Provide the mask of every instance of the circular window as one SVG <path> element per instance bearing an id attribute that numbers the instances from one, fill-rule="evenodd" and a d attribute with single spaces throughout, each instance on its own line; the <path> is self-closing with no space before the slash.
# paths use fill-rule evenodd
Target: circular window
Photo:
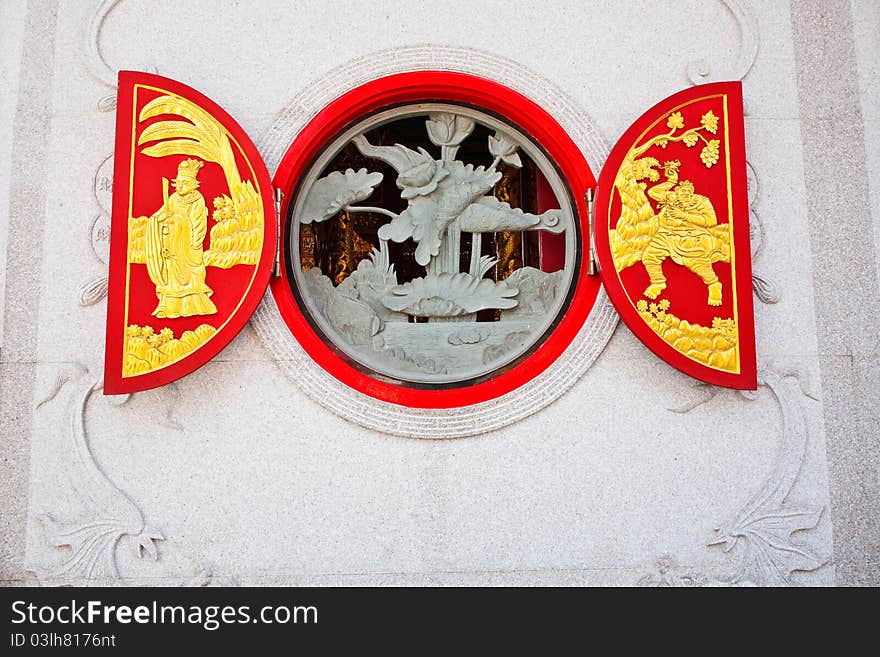
<path id="1" fill-rule="evenodd" d="M 587 277 L 584 261 L 588 231 L 583 196 L 594 180 L 581 153 L 551 117 L 525 97 L 491 81 L 459 73 L 419 71 L 382 78 L 351 91 L 322 110 L 297 137 L 280 164 L 274 183 L 284 194 L 281 250 L 282 275 L 272 287 L 284 320 L 309 354 L 334 377 L 375 398 L 416 407 L 454 407 L 485 401 L 509 392 L 546 369 L 563 351 L 585 320 L 596 298 L 599 283 Z"/>

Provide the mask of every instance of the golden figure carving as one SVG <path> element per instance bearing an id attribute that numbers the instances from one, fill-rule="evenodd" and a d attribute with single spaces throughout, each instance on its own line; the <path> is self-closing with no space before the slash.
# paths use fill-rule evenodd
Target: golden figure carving
<path id="1" fill-rule="evenodd" d="M 708 197 L 696 193 L 692 182 L 679 179 L 680 161 L 667 161 L 662 166 L 666 180 L 659 183 L 661 165 L 657 159 L 643 156 L 653 146 L 664 148 L 671 142 L 682 142 L 690 149 L 702 141 L 700 161 L 708 169 L 720 160 L 720 139 L 707 139 L 703 132 L 717 134 L 719 118 L 711 110 L 702 116 L 699 127 L 686 129 L 681 112 L 674 112 L 667 117 L 666 125 L 669 131 L 632 148 L 621 165 L 614 182 L 621 201 L 621 213 L 614 229 L 609 231 L 609 239 L 616 270 L 620 271 L 639 262 L 644 266 L 651 280 L 643 295 L 654 300 L 668 287 L 661 265 L 668 258 L 699 276 L 707 288 L 707 305 L 720 306 L 723 299 L 722 285 L 712 267 L 713 262 L 730 262 L 731 225 L 718 223 L 715 211 Z M 680 352 L 697 361 L 722 370 L 738 371 L 737 333 L 734 319 L 714 318 L 712 328 L 690 323 L 668 312 L 670 301 L 666 299 L 650 304 L 644 298 L 635 304 L 639 313 L 658 335 Z M 649 188 L 645 180 L 656 183 Z M 656 203 L 656 211 L 649 198 Z"/>
<path id="2" fill-rule="evenodd" d="M 255 265 L 259 261 L 263 243 L 263 208 L 262 199 L 252 182 L 242 180 L 235 157 L 232 143 L 224 128 L 209 114 L 188 100 L 174 96 L 165 95 L 154 99 L 145 105 L 139 115 L 140 122 L 159 115 L 174 115 L 187 119 L 182 121 L 164 120 L 149 125 L 138 138 L 138 145 L 161 140 L 143 149 L 141 153 L 151 156 L 186 155 L 219 164 L 224 172 L 229 192 L 213 199 L 215 225 L 211 228 L 209 249 L 203 255 L 204 266 L 227 268 L 240 264 Z M 129 232 L 129 261 L 135 263 L 146 263 L 143 225 L 148 220 L 144 216 L 130 219 Z"/>
<path id="3" fill-rule="evenodd" d="M 720 155 L 720 140 L 707 140 L 701 132 L 717 133 L 718 118 L 711 110 L 702 116 L 700 127 L 688 129 L 676 135 L 676 131 L 684 129 L 684 119 L 679 111 L 666 118 L 669 131 L 631 149 L 624 160 L 615 178 L 615 186 L 621 198 L 621 215 L 609 238 L 617 272 L 639 262 L 643 263 L 652 281 L 643 294 L 653 300 L 666 288 L 666 280 L 662 272 L 662 263 L 667 257 L 697 274 L 708 287 L 707 305 L 720 305 L 722 301 L 721 285 L 712 268 L 713 262 L 730 260 L 730 225 L 718 225 L 714 209 L 707 197 L 694 193 L 694 185 L 688 181 L 679 182 L 678 173 L 681 163 L 676 160 L 663 164 L 666 181 L 653 186 L 647 194 L 658 203 L 659 212 L 655 212 L 646 194 L 647 185 L 642 180 L 659 181 L 659 161 L 652 157 L 640 157 L 654 145 L 665 148 L 668 143 L 681 141 L 690 148 L 702 140 L 705 144 L 699 157 L 707 169 L 717 163 Z"/>
<path id="4" fill-rule="evenodd" d="M 205 284 L 206 271 L 204 262 L 203 243 L 207 228 L 207 208 L 203 197 L 197 190 L 199 184 L 197 175 L 204 162 L 194 159 L 188 159 L 179 164 L 177 176 L 172 182 L 176 191 L 168 197 L 167 180 L 163 179 L 166 200 L 158 211 L 149 217 L 145 233 L 144 252 L 148 274 L 155 285 L 158 304 L 152 314 L 160 319 L 213 314 L 218 311 L 210 298 L 214 291 Z"/>
<path id="5" fill-rule="evenodd" d="M 152 314 L 158 319 L 217 314 L 217 309 L 209 297 L 214 293 L 206 283 L 207 267 L 229 268 L 238 265 L 257 265 L 262 253 L 264 237 L 264 211 L 261 194 L 250 180 L 242 180 L 235 154 L 244 155 L 239 146 L 218 121 L 191 101 L 172 95 L 160 95 L 144 105 L 137 116 L 140 123 L 159 116 L 163 118 L 145 127 L 136 140 L 142 154 L 152 157 L 189 156 L 179 164 L 173 192 L 169 196 L 168 181 L 163 179 L 163 205 L 150 216 L 129 217 L 128 261 L 145 265 L 156 290 L 158 304 Z M 186 331 L 176 340 L 171 328 L 131 325 L 127 327 L 124 347 L 123 376 L 132 376 L 158 369 L 174 363 L 200 347 L 216 333 L 217 328 L 203 323 L 192 331 Z M 206 162 L 216 163 L 223 170 L 228 192 L 212 198 L 212 225 L 209 234 L 209 208 L 198 188 L 200 171 Z M 209 242 L 205 251 L 206 233 Z"/>
<path id="6" fill-rule="evenodd" d="M 127 326 L 123 362 L 123 376 L 137 375 L 163 367 L 179 360 L 205 343 L 217 330 L 211 326 L 203 323 L 193 331 L 185 331 L 178 340 L 174 338 L 171 329 L 163 328 L 157 334 L 151 326 L 131 325 Z"/>
<path id="7" fill-rule="evenodd" d="M 664 164 L 667 180 L 648 189 L 647 194 L 657 202 L 660 209 L 657 214 L 658 224 L 657 232 L 644 250 L 642 261 L 650 277 L 650 284 L 643 294 L 650 299 L 655 299 L 666 287 L 666 279 L 662 271 L 662 263 L 667 257 L 697 274 L 708 288 L 708 306 L 719 306 L 722 301 L 722 285 L 712 267 L 712 263 L 718 261 L 729 261 L 729 226 L 717 226 L 717 219 L 713 206 L 707 197 L 694 193 L 694 185 L 689 181 L 678 181 L 680 162 L 676 160 Z"/>

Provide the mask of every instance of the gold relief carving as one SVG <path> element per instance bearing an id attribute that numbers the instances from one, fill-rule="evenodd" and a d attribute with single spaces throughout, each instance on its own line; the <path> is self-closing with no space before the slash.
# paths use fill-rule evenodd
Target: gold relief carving
<path id="1" fill-rule="evenodd" d="M 639 314 L 653 330 L 675 349 L 698 362 L 727 371 L 735 371 L 737 367 L 737 340 L 738 334 L 735 320 L 731 319 L 713 318 L 712 327 L 706 327 L 680 319 L 669 311 L 671 304 L 667 298 L 655 303 L 641 299 L 636 305 Z"/>
<path id="2" fill-rule="evenodd" d="M 301 269 L 303 272 L 307 272 L 314 267 L 318 266 L 316 257 L 317 245 L 317 237 L 315 224 L 300 224 L 300 248 L 299 253 L 300 257 Z"/>
<path id="3" fill-rule="evenodd" d="M 158 142 L 144 148 L 141 153 L 154 157 L 177 155 L 193 156 L 180 164 L 173 194 L 168 195 L 168 181 L 163 178 L 163 206 L 149 217 L 132 217 L 129 221 L 129 262 L 146 264 L 159 301 L 153 314 L 159 317 L 178 317 L 217 313 L 209 298 L 213 291 L 205 283 L 205 267 L 229 268 L 239 264 L 254 265 L 260 260 L 264 236 L 262 199 L 252 183 L 241 179 L 230 139 L 222 125 L 192 102 L 175 96 L 163 95 L 147 103 L 139 114 L 140 122 L 159 115 L 175 115 L 187 120 L 164 120 L 149 125 L 140 135 L 137 145 Z M 230 192 L 214 198 L 209 250 L 203 251 L 208 212 L 204 199 L 198 191 L 198 174 L 205 161 L 220 164 Z"/>
<path id="4" fill-rule="evenodd" d="M 669 131 L 632 148 L 624 159 L 615 179 L 615 185 L 621 200 L 621 215 L 614 229 L 609 231 L 611 249 L 616 269 L 620 271 L 639 262 L 643 263 L 651 278 L 651 284 L 644 292 L 648 298 L 655 299 L 666 286 L 660 265 L 668 257 L 699 275 L 709 289 L 708 305 L 720 305 L 722 298 L 721 286 L 711 267 L 713 262 L 730 260 L 730 225 L 717 225 L 714 208 L 708 198 L 696 193 L 692 182 L 679 179 L 680 161 L 666 161 L 663 166 L 666 180 L 647 189 L 646 179 L 655 183 L 659 180 L 659 162 L 654 157 L 640 157 L 653 146 L 664 148 L 671 142 L 683 142 L 690 149 L 701 140 L 704 144 L 699 158 L 707 169 L 713 167 L 720 158 L 720 140 L 708 140 L 701 132 L 717 133 L 718 118 L 711 110 L 701 116 L 701 126 L 685 130 L 681 112 L 674 112 L 666 119 Z M 659 209 L 656 214 L 648 196 L 656 201 Z"/>
<path id="5" fill-rule="evenodd" d="M 336 286 L 342 283 L 345 279 L 354 269 L 353 253 L 354 247 L 352 220 L 349 211 L 339 211 L 338 220 L 333 227 L 334 237 L 331 242 L 330 265 L 330 276 Z"/>
<path id="6" fill-rule="evenodd" d="M 135 263 L 146 264 L 146 259 L 145 245 L 146 239 L 146 233 L 149 217 L 145 216 L 129 217 L 128 234 L 129 245 L 128 254 L 128 262 Z"/>
<path id="7" fill-rule="evenodd" d="M 503 281 L 516 270 L 523 266 L 523 233 L 515 231 L 502 231 L 495 233 L 495 247 L 497 262 L 495 266 L 495 281 Z M 497 199 L 514 207 L 520 207 L 520 170 L 505 165 L 502 178 L 495 187 L 494 194 Z"/>
<path id="8" fill-rule="evenodd" d="M 212 326 L 204 324 L 191 331 L 186 331 L 176 340 L 170 328 L 163 328 L 157 334 L 151 326 L 131 325 L 127 327 L 123 359 L 123 376 L 131 376 L 141 374 L 163 367 L 177 361 L 198 348 L 210 339 L 217 330 Z"/>
<path id="9" fill-rule="evenodd" d="M 713 262 L 731 262 L 731 225 L 718 223 L 715 211 L 709 198 L 696 192 L 692 182 L 680 179 L 681 161 L 664 161 L 662 168 L 665 180 L 659 183 L 661 163 L 655 158 L 642 156 L 653 146 L 664 148 L 671 142 L 683 142 L 688 149 L 703 143 L 699 158 L 703 167 L 710 168 L 720 160 L 720 140 L 707 138 L 704 133 L 717 134 L 719 118 L 711 109 L 702 116 L 698 127 L 686 129 L 681 112 L 672 112 L 666 120 L 668 131 L 632 148 L 621 165 L 614 182 L 621 201 L 621 213 L 615 228 L 609 231 L 609 240 L 616 271 L 641 263 L 649 275 L 650 283 L 643 293 L 648 299 L 656 299 L 668 286 L 661 266 L 667 258 L 700 277 L 707 289 L 706 304 L 719 307 L 723 299 L 722 285 L 712 267 Z M 669 313 L 669 299 L 650 304 L 643 299 L 635 303 L 640 315 L 653 330 L 678 351 L 697 361 L 725 371 L 738 371 L 737 331 L 734 319 L 714 318 L 712 328 L 690 323 Z M 648 197 L 656 203 L 656 212 Z"/>
<path id="10" fill-rule="evenodd" d="M 214 211 L 211 218 L 216 222 L 210 233 L 210 249 L 205 252 L 205 266 L 215 266 L 219 268 L 229 268 L 238 264 L 256 265 L 259 261 L 263 242 L 263 223 L 262 206 L 236 203 L 228 194 L 213 198 Z"/>
<path id="11" fill-rule="evenodd" d="M 669 257 L 677 264 L 683 265 L 699 276 L 708 289 L 708 306 L 719 306 L 722 301 L 722 286 L 712 267 L 712 263 L 718 261 L 730 262 L 729 225 L 717 225 L 717 219 L 713 206 L 707 197 L 694 193 L 694 185 L 688 180 L 679 182 L 678 172 L 681 163 L 677 160 L 663 164 L 667 180 L 648 189 L 647 194 L 658 203 L 657 230 L 643 252 L 641 260 L 650 277 L 650 284 L 643 294 L 653 300 L 666 288 L 666 279 L 662 271 L 662 262 Z"/>
<path id="12" fill-rule="evenodd" d="M 197 176 L 204 163 L 195 159 L 187 159 L 179 165 L 177 176 L 172 182 L 176 191 L 168 196 L 168 179 L 163 179 L 163 189 L 165 200 L 161 208 L 147 219 L 144 240 L 144 253 L 148 274 L 155 287 L 158 303 L 152 314 L 159 318 L 173 318 L 189 316 L 214 314 L 218 311 L 210 298 L 214 291 L 205 283 L 206 271 L 204 262 L 203 243 L 207 228 L 208 211 L 203 197 L 197 190 L 199 183 Z"/>

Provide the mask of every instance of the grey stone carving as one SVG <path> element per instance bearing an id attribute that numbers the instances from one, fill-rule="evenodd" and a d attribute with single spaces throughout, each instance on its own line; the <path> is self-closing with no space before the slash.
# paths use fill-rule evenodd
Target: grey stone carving
<path id="1" fill-rule="evenodd" d="M 102 161 L 96 170 L 93 181 L 93 190 L 95 200 L 102 212 L 95 216 L 90 227 L 90 244 L 93 255 L 101 264 L 106 266 L 109 262 L 110 224 L 110 216 L 112 201 L 112 162 L 113 158 L 112 153 Z M 92 306 L 106 297 L 108 289 L 108 278 L 106 274 L 101 274 L 96 277 L 85 281 L 80 287 L 79 302 L 81 306 Z"/>
<path id="2" fill-rule="evenodd" d="M 103 57 L 100 47 L 100 34 L 107 16 L 114 8 L 120 0 L 102 0 L 93 11 L 89 17 L 89 21 L 84 35 L 83 44 L 84 62 L 88 70 L 96 80 L 109 87 L 115 88 L 116 84 L 117 72 L 107 64 Z M 115 108 L 115 95 L 113 105 L 102 111 L 109 111 Z"/>
<path id="3" fill-rule="evenodd" d="M 473 320 L 475 312 L 485 309 L 506 309 L 515 307 L 518 303 L 514 298 L 520 290 L 503 282 L 498 283 L 459 272 L 454 274 L 443 272 L 439 274 L 432 274 L 395 287 L 383 301 L 388 308 L 411 315 L 427 317 L 431 319 L 449 319 L 461 317 Z"/>
<path id="4" fill-rule="evenodd" d="M 106 86 L 112 88 L 113 92 L 100 98 L 97 104 L 98 112 L 109 112 L 115 110 L 116 104 L 117 69 L 109 65 L 101 52 L 100 41 L 101 34 L 106 18 L 118 5 L 121 0 L 102 0 L 91 13 L 83 35 L 83 62 L 94 79 Z M 149 66 L 142 69 L 146 71 L 157 72 L 156 66 Z"/>
<path id="5" fill-rule="evenodd" d="M 79 302 L 81 306 L 90 306 L 95 304 L 102 300 L 107 295 L 108 289 L 108 276 L 100 275 L 81 285 L 80 289 Z"/>
<path id="6" fill-rule="evenodd" d="M 828 562 L 831 556 L 818 554 L 809 544 L 809 531 L 816 527 L 825 509 L 799 503 L 789 498 L 802 469 L 808 440 L 808 431 L 805 412 L 802 406 L 804 396 L 814 400 L 818 399 L 805 373 L 797 368 L 774 369 L 762 368 L 759 372 L 759 384 L 769 390 L 781 407 L 783 419 L 782 445 L 773 471 L 761 488 L 736 515 L 717 529 L 708 545 L 716 545 L 729 552 L 742 542 L 742 556 L 738 570 L 729 583 L 736 584 L 752 583 L 763 586 L 791 585 L 795 583 L 791 577 L 794 572 L 816 570 Z M 789 377 L 797 377 L 802 395 L 795 392 L 785 380 Z M 799 532 L 798 539 L 792 536 Z"/>
<path id="7" fill-rule="evenodd" d="M 799 367 L 765 366 L 758 370 L 758 386 L 768 389 L 781 408 L 783 424 L 780 452 L 772 472 L 763 485 L 736 515 L 718 527 L 708 542 L 708 546 L 720 546 L 725 552 L 740 555 L 735 575 L 719 582 L 728 584 L 770 586 L 795 584 L 792 574 L 799 571 L 814 571 L 826 564 L 831 556 L 820 554 L 810 546 L 810 531 L 816 527 L 825 509 L 798 503 L 790 498 L 803 466 L 809 435 L 803 398 L 818 400 L 814 382 L 808 372 Z M 671 411 L 678 413 L 687 413 L 712 400 L 722 389 L 706 384 L 698 384 L 694 387 L 700 394 L 696 399 Z M 756 391 L 739 391 L 740 395 L 749 400 L 757 399 Z M 792 377 L 798 381 L 799 389 L 794 391 L 789 381 Z"/>
<path id="8" fill-rule="evenodd" d="M 478 166 L 455 159 L 462 144 L 487 117 L 475 111 L 465 114 L 438 105 L 436 111 L 405 107 L 384 118 L 385 123 L 412 116 L 424 116 L 428 138 L 441 152 L 438 160 L 423 147 L 413 149 L 401 144 L 382 146 L 371 144 L 366 135 L 372 123 L 359 126 L 349 140 L 365 157 L 388 164 L 398 173 L 395 183 L 406 206 L 401 212 L 356 203 L 368 200 L 384 175 L 367 169 L 334 171 L 308 182 L 293 215 L 300 225 L 333 220 L 340 211 L 374 213 L 390 219 L 378 228 L 378 247 L 358 264 L 357 270 L 335 288 L 329 277 L 315 267 L 297 276 L 312 308 L 326 324 L 330 340 L 339 339 L 349 355 L 382 374 L 405 380 L 442 383 L 478 377 L 510 361 L 537 339 L 561 307 L 564 295 L 556 292 L 571 282 L 572 252 L 570 243 L 564 270 L 548 273 L 531 268 L 517 270 L 505 281 L 486 277 L 497 261 L 493 255 L 482 253 L 482 233 L 541 230 L 563 235 L 572 226 L 571 209 L 551 209 L 540 214 L 526 212 L 494 197 L 491 192 L 502 176 L 499 164 L 522 168 L 521 148 L 528 148 L 522 136 L 487 123 L 494 131 L 486 143 L 491 163 Z M 415 243 L 414 261 L 425 268 L 425 275 L 400 282 L 390 259 L 389 242 L 401 243 L 410 240 Z M 460 263 L 462 233 L 470 235 L 470 262 Z M 500 321 L 478 321 L 478 311 L 501 310 Z M 453 322 L 467 325 L 467 331 L 438 328 L 430 324 Z M 350 142 L 327 147 L 331 153 Z M 516 323 L 524 318 L 531 320 L 529 324 Z M 484 342 L 477 352 L 471 347 Z"/>
<path id="9" fill-rule="evenodd" d="M 73 364 L 61 369 L 49 393 L 37 406 L 51 402 L 68 383 L 72 383 L 68 411 L 74 487 L 78 496 L 90 511 L 85 517 L 70 517 L 60 513 L 44 511 L 35 516 L 44 529 L 46 543 L 52 547 L 66 549 L 61 560 L 53 564 L 35 564 L 29 567 L 41 582 L 71 584 L 106 584 L 119 579 L 116 552 L 121 542 L 131 543 L 139 557 L 159 560 L 158 542 L 164 540 L 162 533 L 147 523 L 140 508 L 108 478 L 97 463 L 92 453 L 86 428 L 86 414 L 92 395 L 103 387 L 103 379 L 92 377 L 83 365 Z M 124 403 L 129 397 L 109 398 L 116 403 Z"/>
<path id="10" fill-rule="evenodd" d="M 680 566 L 674 555 L 664 554 L 657 558 L 654 571 L 644 575 L 637 580 L 635 585 L 641 587 L 698 587 L 705 586 L 713 580 L 700 573 Z"/>
<path id="11" fill-rule="evenodd" d="M 356 172 L 349 168 L 344 173 L 336 171 L 315 182 L 308 192 L 300 219 L 301 223 L 306 224 L 324 221 L 336 215 L 339 211 L 353 203 L 363 200 L 370 196 L 377 185 L 382 181 L 383 177 L 381 173 L 368 173 L 366 169 L 362 169 Z"/>
<path id="12" fill-rule="evenodd" d="M 308 291 L 317 302 L 322 313 L 339 335 L 351 345 L 362 346 L 370 344 L 372 336 L 376 335 L 382 328 L 382 322 L 370 306 L 357 298 L 337 291 L 328 277 L 324 276 L 316 267 L 305 274 L 308 285 Z"/>
<path id="13" fill-rule="evenodd" d="M 750 220 L 750 246 L 753 266 L 762 252 L 765 240 L 765 233 L 763 223 L 756 209 L 759 199 L 759 186 L 757 173 L 752 164 L 747 161 L 747 174 Z M 767 304 L 776 304 L 780 298 L 780 294 L 775 284 L 759 274 L 755 273 L 753 268 L 752 282 L 754 291 L 759 300 Z"/>
<path id="14" fill-rule="evenodd" d="M 608 341 L 619 319 L 602 289 L 586 322 L 564 354 L 546 370 L 522 386 L 498 399 L 453 409 L 415 409 L 376 400 L 345 385 L 326 372 L 303 350 L 281 318 L 273 297 L 267 296 L 252 318 L 254 329 L 284 374 L 314 401 L 343 418 L 372 429 L 416 438 L 439 439 L 486 433 L 528 417 L 556 399 L 572 386 L 593 363 Z M 291 134 L 298 133 L 322 107 L 364 80 L 406 71 L 440 69 L 457 71 L 502 80 L 544 106 L 553 108 L 554 116 L 583 152 L 591 164 L 605 162 L 609 150 L 592 121 L 564 90 L 524 67 L 521 63 L 474 49 L 432 45 L 425 45 L 377 52 L 345 63 L 323 75 L 292 98 L 257 142 L 269 170 L 274 170 L 289 147 Z M 388 343 L 384 353 L 413 358 L 395 342 L 392 332 L 399 322 L 386 321 L 383 332 L 374 338 L 373 345 Z M 423 323 L 424 328 L 445 331 L 436 339 L 448 342 L 451 335 L 458 334 L 468 323 Z M 458 348 L 487 347 L 488 337 L 475 345 L 461 344 Z M 499 345 L 505 336 L 493 337 L 490 342 Z M 498 125 L 497 129 L 508 133 L 506 127 Z M 430 357 L 419 357 L 424 364 Z M 482 360 L 482 351 L 475 358 Z"/>
<path id="15" fill-rule="evenodd" d="M 741 46 L 736 60 L 714 69 L 706 60 L 689 62 L 687 66 L 687 74 L 691 83 L 695 85 L 722 80 L 742 80 L 752 68 L 756 59 L 759 46 L 759 31 L 753 9 L 749 6 L 746 0 L 722 0 L 723 4 L 735 19 L 738 25 L 741 37 Z"/>
<path id="16" fill-rule="evenodd" d="M 502 319 L 522 319 L 528 317 L 539 317 L 551 312 L 557 300 L 561 279 L 561 272 L 544 272 L 531 267 L 523 267 L 513 272 L 505 281 L 508 285 L 515 286 L 519 291 L 519 302 L 516 307 L 501 312 Z"/>

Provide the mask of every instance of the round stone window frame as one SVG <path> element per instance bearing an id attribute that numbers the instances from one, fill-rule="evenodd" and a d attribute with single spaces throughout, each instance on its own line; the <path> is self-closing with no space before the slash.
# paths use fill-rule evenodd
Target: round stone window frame
<path id="1" fill-rule="evenodd" d="M 570 307 L 552 335 L 531 355 L 515 367 L 493 379 L 473 386 L 444 390 L 416 390 L 378 381 L 352 367 L 314 332 L 298 306 L 285 275 L 272 281 L 272 291 L 254 316 L 253 327 L 274 356 L 279 366 L 308 396 L 340 416 L 369 428 L 405 436 L 436 439 L 466 436 L 491 431 L 531 415 L 563 394 L 587 369 L 608 342 L 618 319 L 597 279 L 582 264 Z M 589 118 L 556 87 L 512 61 L 468 49 L 424 46 L 375 54 L 333 70 L 292 101 L 258 142 L 270 169 L 277 165 L 274 183 L 279 189 L 291 191 L 319 148 L 350 123 L 364 115 L 392 105 L 434 101 L 471 104 L 513 123 L 544 147 L 569 184 L 584 239 L 588 232 L 583 194 L 594 180 L 584 155 L 595 161 L 603 161 L 608 151 Z M 513 84 L 526 94 L 483 77 L 487 75 Z M 553 109 L 565 128 L 530 97 Z M 281 214 L 286 216 L 291 197 L 288 193 Z"/>
<path id="2" fill-rule="evenodd" d="M 308 170 L 297 179 L 298 189 L 287 206 L 292 209 L 281 225 L 287 236 L 287 277 L 295 281 L 292 287 L 301 308 L 324 341 L 332 343 L 356 367 L 374 378 L 407 387 L 433 390 L 471 387 L 480 382 L 493 379 L 525 358 L 553 332 L 559 319 L 568 308 L 582 260 L 580 250 L 586 247 L 581 230 L 575 230 L 573 226 L 577 221 L 571 191 L 554 164 L 550 161 L 542 148 L 515 126 L 472 105 L 445 103 L 396 104 L 360 118 L 319 151 Z M 324 316 L 319 304 L 310 292 L 308 277 L 301 269 L 297 250 L 301 216 L 310 185 L 327 174 L 333 160 L 355 135 L 364 134 L 380 126 L 392 126 L 399 120 L 424 120 L 436 113 L 453 115 L 471 119 L 478 125 L 504 134 L 516 144 L 518 152 L 530 159 L 542 174 L 562 213 L 561 223 L 572 228 L 560 234 L 566 266 L 561 270 L 554 308 L 539 319 L 532 319 L 529 338 L 523 341 L 522 346 L 507 350 L 492 362 L 483 364 L 476 358 L 468 365 L 439 373 L 424 373 L 397 369 L 389 362 L 349 343 Z M 463 326 L 455 322 L 441 322 L 432 326 L 443 331 L 455 330 Z M 426 329 L 411 325 L 407 327 L 417 333 Z M 501 322 L 476 325 L 485 327 L 500 326 Z M 425 357 L 415 348 L 411 354 Z"/>

